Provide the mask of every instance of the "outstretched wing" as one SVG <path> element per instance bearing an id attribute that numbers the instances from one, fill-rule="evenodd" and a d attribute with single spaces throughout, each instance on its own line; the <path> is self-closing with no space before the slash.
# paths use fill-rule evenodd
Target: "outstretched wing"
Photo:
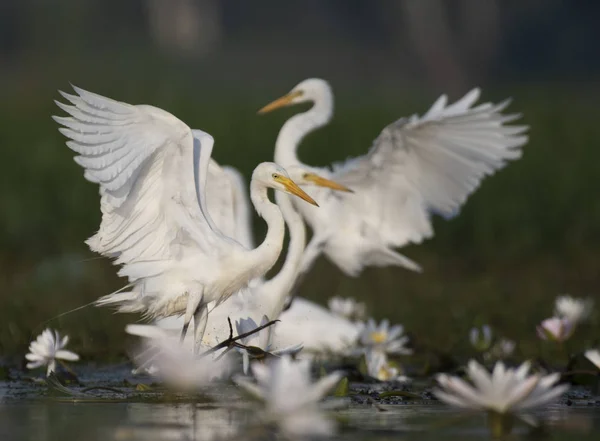
<path id="1" fill-rule="evenodd" d="M 251 214 L 249 199 L 243 177 L 237 169 L 227 166 L 221 166 L 211 158 L 208 169 L 206 196 L 208 211 L 217 228 L 226 236 L 234 239 L 248 249 L 254 248 L 252 235 Z M 194 137 L 203 132 L 192 130 Z"/>
<path id="2" fill-rule="evenodd" d="M 253 249 L 255 246 L 252 230 L 252 211 L 250 203 L 248 190 L 243 175 L 237 169 L 224 165 L 223 170 L 229 178 L 232 188 L 235 225 L 235 232 L 233 237 L 248 249 Z"/>
<path id="3" fill-rule="evenodd" d="M 141 105 L 136 106 L 114 100 L 74 87 L 77 96 L 60 92 L 72 105 L 56 102 L 70 117 L 53 117 L 63 127 L 59 129 L 69 140 L 66 145 L 77 153 L 75 161 L 84 168 L 84 177 L 100 185 L 102 220 L 98 232 L 87 241 L 91 249 L 103 255 L 117 258 L 116 263 L 123 264 L 169 260 L 178 256 L 183 246 L 193 246 L 205 253 L 210 253 L 223 242 L 221 233 L 215 228 L 206 208 L 204 191 L 214 138 L 201 131 L 195 139 L 189 127 L 168 112 L 151 106 Z"/>
<path id="4" fill-rule="evenodd" d="M 505 124 L 520 118 L 518 114 L 505 115 L 501 113 L 508 105 L 508 101 L 498 104 L 485 103 L 473 107 L 481 92 L 475 88 L 454 104 L 448 105 L 446 96 L 440 97 L 423 117 L 415 115 L 397 120 L 382 131 L 367 154 L 335 166 L 333 179 L 353 189 L 355 194 L 337 196 L 344 198 L 337 216 L 359 218 L 359 222 L 373 231 L 377 231 L 382 243 L 389 246 L 401 246 L 411 242 L 417 243 L 433 234 L 429 216 L 432 212 L 448 217 L 456 214 L 466 199 L 479 185 L 482 179 L 505 166 L 509 160 L 518 159 L 521 155 L 520 147 L 526 143 L 528 138 L 523 134 L 529 127 Z"/>

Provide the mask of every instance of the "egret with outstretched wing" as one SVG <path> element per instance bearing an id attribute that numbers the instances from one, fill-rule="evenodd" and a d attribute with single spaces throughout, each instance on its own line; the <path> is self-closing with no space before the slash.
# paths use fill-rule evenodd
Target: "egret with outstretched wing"
<path id="1" fill-rule="evenodd" d="M 220 303 L 255 278 L 261 276 L 273 266 L 281 252 L 284 233 L 284 221 L 279 208 L 268 199 L 268 188 L 296 195 L 315 205 L 314 201 L 290 179 L 284 169 L 273 163 L 260 163 L 253 172 L 250 193 L 254 207 L 267 224 L 268 230 L 264 241 L 256 249 L 249 249 L 221 232 L 214 223 L 207 209 L 206 179 L 218 166 L 211 161 L 213 138 L 205 132 L 192 130 L 173 115 L 156 107 L 123 103 L 74 87 L 76 95 L 61 93 L 72 105 L 56 102 L 70 117 L 53 117 L 63 128 L 59 129 L 69 140 L 66 145 L 78 154 L 74 160 L 85 169 L 84 177 L 100 186 L 102 219 L 99 231 L 86 242 L 93 251 L 116 259 L 114 263 L 122 266 L 118 274 L 129 278 L 131 291 L 108 295 L 99 300 L 97 304 L 115 304 L 121 312 L 143 312 L 151 318 L 185 314 L 182 332 L 184 337 L 190 321 L 194 318 L 196 349 L 200 346 L 208 314 L 206 305 L 211 302 Z"/>
<path id="2" fill-rule="evenodd" d="M 303 272 L 308 270 L 318 255 L 322 252 L 347 275 L 356 276 L 367 266 L 381 266 L 396 265 L 419 271 L 419 265 L 392 249 L 432 237 L 433 231 L 430 217 L 433 212 L 448 217 L 455 215 L 468 196 L 479 186 L 481 180 L 521 156 L 520 147 L 527 143 L 526 126 L 506 125 L 521 116 L 516 114 L 501 114 L 509 102 L 475 104 L 481 92 L 475 88 L 457 102 L 448 105 L 446 96 L 441 96 L 422 117 L 415 115 L 397 120 L 384 129 L 366 154 L 318 172 L 354 190 L 354 194 L 344 194 L 322 189 L 313 192 L 321 207 L 319 211 L 297 204 L 297 208 L 313 230 L 313 236 L 305 252 L 302 265 Z M 295 86 L 289 93 L 261 109 L 258 113 L 266 113 L 281 107 L 304 102 L 313 102 L 313 108 L 289 118 L 280 131 L 275 146 L 275 161 L 283 166 L 302 165 L 296 153 L 299 144 L 305 135 L 328 123 L 333 114 L 333 95 L 329 84 L 321 79 L 308 79 Z"/>
<path id="3" fill-rule="evenodd" d="M 306 235 L 304 223 L 300 215 L 295 209 L 289 196 L 282 193 L 276 193 L 275 197 L 289 231 L 290 239 L 285 260 L 279 272 L 269 280 L 261 278 L 253 280 L 249 287 L 233 295 L 212 312 L 209 316 L 203 340 L 204 344 L 212 346 L 227 339 L 229 335 L 228 317 L 236 325 L 243 323 L 253 323 L 257 325 L 263 322 L 263 318 L 270 320 L 278 319 L 283 310 L 288 296 L 298 276 L 299 268 L 306 243 Z M 302 167 L 292 166 L 287 170 L 293 181 L 301 185 L 312 185 L 349 193 L 349 189 L 334 182 L 321 177 Z M 182 326 L 181 319 L 168 318 L 156 321 L 157 326 L 169 330 Z M 251 230 L 251 220 L 249 216 L 242 215 L 236 221 L 244 224 L 243 228 L 233 225 L 232 229 Z M 260 331 L 262 340 L 267 346 L 271 340 L 272 327 Z M 230 218 L 217 218 L 211 213 L 217 226 L 221 227 L 220 222 L 230 223 Z M 294 345 L 301 344 L 306 336 L 303 332 L 298 332 Z M 238 196 L 243 198 L 243 192 L 234 195 L 234 201 Z M 135 329 L 144 329 L 143 325 L 137 325 Z M 279 346 L 273 346 L 278 349 L 284 348 Z M 244 213 L 244 209 L 239 212 Z"/>

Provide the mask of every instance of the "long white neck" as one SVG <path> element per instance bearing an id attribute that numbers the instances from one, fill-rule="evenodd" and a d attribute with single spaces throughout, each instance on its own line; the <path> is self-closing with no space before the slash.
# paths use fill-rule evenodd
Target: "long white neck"
<path id="1" fill-rule="evenodd" d="M 306 243 L 306 232 L 303 220 L 300 215 L 294 208 L 291 200 L 291 196 L 279 192 L 275 195 L 277 204 L 280 208 L 290 233 L 290 240 L 285 261 L 280 271 L 271 279 L 263 284 L 261 288 L 261 303 L 264 305 L 269 305 L 268 317 L 272 320 L 277 318 L 281 312 L 285 304 L 288 295 L 296 279 L 299 269 Z"/>
<path id="2" fill-rule="evenodd" d="M 262 243 L 256 248 L 247 252 L 252 256 L 248 260 L 252 268 L 253 278 L 262 276 L 275 264 L 282 250 L 285 228 L 284 221 L 280 209 L 268 199 L 267 188 L 263 185 L 253 180 L 250 186 L 250 193 L 252 202 L 257 212 L 265 221 L 267 225 L 267 233 Z"/>
<path id="3" fill-rule="evenodd" d="M 314 105 L 308 111 L 301 113 L 295 115 L 286 121 L 279 133 L 276 141 L 274 159 L 276 163 L 284 167 L 301 164 L 297 154 L 297 148 L 304 137 L 311 132 L 325 125 L 330 121 L 333 114 L 334 106 L 332 90 L 327 86 L 320 89 L 319 93 L 314 100 Z"/>

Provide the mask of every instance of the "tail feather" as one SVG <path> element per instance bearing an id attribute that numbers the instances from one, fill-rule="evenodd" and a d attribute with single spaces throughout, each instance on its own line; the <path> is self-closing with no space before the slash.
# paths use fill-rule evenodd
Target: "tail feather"
<path id="1" fill-rule="evenodd" d="M 416 272 L 422 272 L 422 267 L 412 260 L 401 254 L 386 247 L 375 248 L 364 255 L 363 266 L 377 266 L 381 267 L 390 266 L 400 266 Z"/>
<path id="2" fill-rule="evenodd" d="M 128 324 L 125 329 L 126 333 L 140 337 L 152 339 L 166 339 L 173 336 L 173 334 L 157 326 L 154 325 Z"/>
<path id="3" fill-rule="evenodd" d="M 106 295 L 100 298 L 94 302 L 95 306 L 116 306 L 118 312 L 125 313 L 129 313 L 142 312 L 146 309 L 140 300 L 139 293 L 133 292 L 119 292 Z"/>

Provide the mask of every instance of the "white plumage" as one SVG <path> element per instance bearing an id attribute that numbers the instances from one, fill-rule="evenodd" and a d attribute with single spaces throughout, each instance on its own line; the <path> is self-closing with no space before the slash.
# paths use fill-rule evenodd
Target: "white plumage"
<path id="1" fill-rule="evenodd" d="M 365 266 L 399 265 L 414 270 L 421 270 L 417 264 L 392 249 L 411 243 L 418 243 L 434 234 L 430 218 L 432 212 L 447 217 L 455 215 L 468 196 L 478 187 L 482 179 L 521 156 L 520 147 L 527 142 L 526 126 L 506 125 L 520 116 L 516 114 L 505 115 L 501 113 L 508 106 L 508 101 L 498 104 L 486 103 L 475 105 L 481 91 L 475 88 L 454 104 L 447 104 L 446 96 L 440 97 L 422 117 L 415 115 L 397 120 L 385 128 L 365 155 L 334 165 L 332 170 L 318 170 L 321 174 L 351 188 L 355 194 L 344 194 L 322 189 L 314 193 L 321 206 L 318 211 L 298 205 L 298 209 L 313 231 L 313 237 L 307 248 L 303 262 L 303 271 L 308 270 L 321 251 L 346 274 L 354 276 L 359 274 Z M 275 161 L 284 166 L 301 164 L 296 154 L 297 147 L 306 134 L 328 123 L 333 113 L 333 95 L 327 82 L 320 79 L 309 79 L 300 83 L 286 95 L 263 108 L 261 114 L 283 106 L 304 102 L 315 103 L 312 108 L 289 119 L 278 134 L 275 150 Z"/>
<path id="2" fill-rule="evenodd" d="M 281 251 L 284 232 L 283 218 L 277 206 L 268 200 L 267 189 L 272 188 L 294 194 L 314 203 L 288 176 L 284 169 L 272 163 L 262 163 L 254 170 L 251 186 L 252 203 L 268 225 L 267 237 L 258 248 L 250 250 L 217 228 L 207 209 L 206 195 L 207 179 L 225 179 L 223 170 L 210 159 L 214 139 L 208 134 L 199 130 L 194 131 L 171 114 L 155 107 L 122 103 L 75 87 L 76 95 L 62 94 L 72 105 L 57 103 L 71 117 L 54 117 L 64 127 L 59 130 L 70 139 L 66 145 L 79 154 L 74 160 L 85 169 L 84 177 L 100 185 L 102 219 L 99 231 L 87 241 L 91 249 L 103 255 L 115 258 L 115 264 L 122 264 L 119 274 L 129 279 L 131 292 L 108 295 L 99 300 L 97 304 L 117 304 L 120 311 L 140 311 L 153 318 L 185 314 L 184 334 L 190 319 L 194 317 L 196 332 L 196 344 L 200 343 L 206 321 L 208 302 L 220 303 L 255 278 L 261 276 L 273 266 Z M 226 204 L 218 212 L 219 216 L 233 216 L 234 209 Z M 217 205 L 213 197 L 213 208 Z"/>
<path id="3" fill-rule="evenodd" d="M 229 336 L 229 327 L 227 319 L 231 319 L 234 326 L 234 336 L 238 335 L 235 328 L 242 323 L 253 323 L 257 326 L 265 320 L 276 320 L 283 310 L 290 292 L 296 280 L 306 241 L 306 235 L 304 223 L 300 215 L 294 208 L 289 196 L 278 192 L 275 197 L 290 232 L 290 239 L 285 261 L 279 272 L 268 281 L 261 277 L 251 281 L 248 288 L 240 291 L 225 301 L 209 315 L 205 333 L 203 339 L 204 344 L 211 346 L 223 341 Z M 333 182 L 315 175 L 301 167 L 293 166 L 288 171 L 293 181 L 299 184 L 333 188 L 339 191 L 349 190 Z M 298 332 L 293 344 L 283 347 L 270 344 L 272 331 L 271 327 L 260 332 L 260 341 L 264 343 L 262 348 L 279 349 L 300 344 L 304 337 L 304 332 Z M 232 226 L 233 230 L 252 231 L 251 220 L 246 210 L 239 210 L 240 215 L 235 222 L 244 224 Z M 158 326 L 165 329 L 170 329 L 181 326 L 182 321 L 178 319 L 167 318 L 156 322 Z M 231 219 L 220 219 L 213 216 L 218 226 L 222 220 L 229 222 Z M 247 205 L 246 201 L 240 205 Z M 210 310 L 213 305 L 208 305 Z M 241 191 L 240 197 L 244 197 Z"/>

